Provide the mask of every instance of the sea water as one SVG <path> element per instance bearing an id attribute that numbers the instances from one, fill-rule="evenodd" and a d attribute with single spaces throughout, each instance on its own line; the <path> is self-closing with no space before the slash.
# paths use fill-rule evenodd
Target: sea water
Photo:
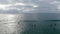
<path id="1" fill-rule="evenodd" d="M 21 15 L 16 14 L 18 15 L 6 14 L 0 14 L 0 34 L 60 34 L 60 20 L 24 20 L 23 16 L 24 17 L 25 16 Z"/>

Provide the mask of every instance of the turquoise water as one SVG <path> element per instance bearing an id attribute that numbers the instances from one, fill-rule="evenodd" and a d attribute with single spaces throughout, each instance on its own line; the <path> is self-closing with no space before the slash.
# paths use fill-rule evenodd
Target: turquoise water
<path id="1" fill-rule="evenodd" d="M 60 34 L 60 20 L 41 20 L 43 21 L 39 20 L 35 21 L 36 20 L 23 20 L 25 21 L 16 22 L 18 23 L 13 22 L 5 23 L 0 22 L 0 34 Z"/>
<path id="2" fill-rule="evenodd" d="M 26 27 L 27 28 L 23 31 L 19 33 L 22 34 L 60 34 L 60 20 L 47 20 L 43 21 L 22 21 L 25 23 Z"/>

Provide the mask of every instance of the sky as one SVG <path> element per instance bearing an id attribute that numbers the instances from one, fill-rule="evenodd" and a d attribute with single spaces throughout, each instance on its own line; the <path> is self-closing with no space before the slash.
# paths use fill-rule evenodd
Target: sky
<path id="1" fill-rule="evenodd" d="M 53 20 L 60 20 L 60 0 L 0 0 L 0 14 L 3 13 L 4 14 L 5 13 L 12 14 L 23 14 L 23 18 L 22 16 L 22 18 L 26 20 L 37 20 L 41 19 L 50 20 L 48 19 Z M 27 13 L 25 14 L 22 13 Z"/>
<path id="2" fill-rule="evenodd" d="M 14 13 L 12 14 L 17 13 L 17 14 L 20 13 L 60 13 L 60 0 L 0 0 L 0 13 Z"/>

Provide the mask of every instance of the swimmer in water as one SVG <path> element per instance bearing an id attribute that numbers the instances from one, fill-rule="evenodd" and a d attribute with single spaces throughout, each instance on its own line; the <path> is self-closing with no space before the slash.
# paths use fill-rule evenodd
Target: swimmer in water
<path id="1" fill-rule="evenodd" d="M 56 24 L 53 25 L 56 26 Z"/>
<path id="2" fill-rule="evenodd" d="M 50 27 L 52 27 L 52 24 L 50 24 Z"/>

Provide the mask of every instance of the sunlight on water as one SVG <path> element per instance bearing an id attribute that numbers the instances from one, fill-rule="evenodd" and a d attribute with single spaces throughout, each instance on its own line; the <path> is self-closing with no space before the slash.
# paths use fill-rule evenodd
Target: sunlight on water
<path id="1" fill-rule="evenodd" d="M 0 34 L 58 34 L 56 33 L 60 34 L 60 20 L 42 20 L 40 19 L 36 20 L 33 18 L 35 20 L 28 20 L 24 19 L 24 17 L 27 18 L 22 14 L 0 14 Z M 36 18 L 36 17 L 35 16 L 35 18 Z"/>
<path id="2" fill-rule="evenodd" d="M 24 23 L 20 23 L 20 21 L 18 25 L 19 16 L 18 18 L 19 15 L 6 14 L 0 14 L 0 34 L 14 34 L 12 33 L 16 34 L 20 34 L 18 33 L 22 32 L 22 27 L 23 27 L 25 26 L 23 25 Z M 23 28 L 23 29 L 24 29 L 25 28 Z"/>

